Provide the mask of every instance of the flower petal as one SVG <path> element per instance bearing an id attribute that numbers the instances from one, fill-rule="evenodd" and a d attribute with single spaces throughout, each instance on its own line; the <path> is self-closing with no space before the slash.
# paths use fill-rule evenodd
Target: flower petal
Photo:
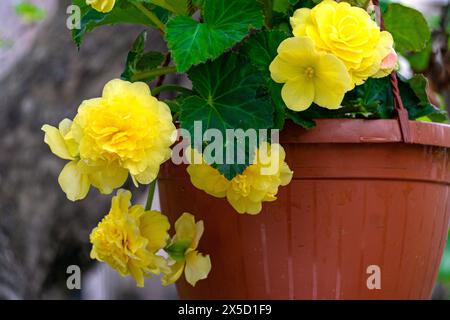
<path id="1" fill-rule="evenodd" d="M 113 190 L 122 186 L 125 182 L 128 176 L 128 171 L 118 166 L 111 165 L 107 165 L 107 166 L 95 168 L 89 175 L 89 178 L 93 186 L 99 189 L 102 194 L 112 194 Z"/>
<path id="2" fill-rule="evenodd" d="M 89 180 L 88 175 L 83 172 L 78 165 L 78 161 L 75 160 L 70 162 L 64 167 L 59 176 L 58 181 L 62 189 L 66 194 L 67 198 L 72 201 L 80 200 L 85 198 L 89 190 L 90 184 Z"/>
<path id="3" fill-rule="evenodd" d="M 319 63 L 316 69 L 316 77 L 314 78 L 315 94 L 314 102 L 322 107 L 330 109 L 338 109 L 340 106 L 346 92 L 351 89 L 352 84 L 351 79 L 345 66 L 342 61 L 341 61 L 333 55 L 326 54 L 321 56 Z"/>
<path id="4" fill-rule="evenodd" d="M 183 272 L 185 264 L 185 262 L 176 262 L 175 264 L 170 267 L 170 272 L 165 274 L 161 279 L 162 284 L 165 286 L 169 285 L 177 281 L 181 276 Z"/>
<path id="5" fill-rule="evenodd" d="M 175 228 L 176 232 L 175 238 L 173 242 L 181 241 L 185 241 L 191 243 L 195 240 L 196 236 L 197 228 L 195 221 L 195 217 L 192 214 L 184 212 L 178 219 L 175 224 Z"/>
<path id="6" fill-rule="evenodd" d="M 169 238 L 168 231 L 170 229 L 170 225 L 168 220 L 166 216 L 157 211 L 145 211 L 145 213 L 141 216 L 140 221 L 140 227 L 141 233 L 148 241 L 147 247 L 150 252 L 156 252 L 161 249 L 165 247 Z"/>
<path id="7" fill-rule="evenodd" d="M 314 100 L 315 92 L 314 85 L 312 81 L 308 81 L 305 77 L 299 77 L 295 80 L 288 81 L 283 87 L 282 90 L 282 96 L 283 100 L 288 108 L 294 111 L 304 111 L 310 107 Z"/>
<path id="8" fill-rule="evenodd" d="M 194 287 L 199 280 L 206 279 L 211 269 L 211 263 L 209 255 L 204 256 L 200 253 L 196 251 L 193 251 L 188 254 L 186 258 L 185 275 L 187 282 Z"/>
<path id="9" fill-rule="evenodd" d="M 71 154 L 61 133 L 59 129 L 55 127 L 48 125 L 44 125 L 41 130 L 45 132 L 44 142 L 49 145 L 52 152 L 59 157 L 66 160 L 73 160 L 75 159 Z"/>

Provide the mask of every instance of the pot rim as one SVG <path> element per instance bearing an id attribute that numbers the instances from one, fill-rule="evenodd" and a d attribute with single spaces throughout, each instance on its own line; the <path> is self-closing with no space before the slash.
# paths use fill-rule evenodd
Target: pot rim
<path id="1" fill-rule="evenodd" d="M 280 141 L 282 144 L 291 143 L 390 143 L 404 143 L 403 140 L 398 120 L 394 119 L 378 119 L 374 120 L 360 119 L 317 119 L 315 128 L 307 130 L 295 124 L 291 121 L 287 121 L 285 127 L 280 133 Z M 446 124 L 415 121 L 409 121 L 412 144 L 450 148 L 450 125 Z"/>

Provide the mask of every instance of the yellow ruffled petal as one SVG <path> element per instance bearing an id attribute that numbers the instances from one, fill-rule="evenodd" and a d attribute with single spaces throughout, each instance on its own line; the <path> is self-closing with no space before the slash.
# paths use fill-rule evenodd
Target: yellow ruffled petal
<path id="1" fill-rule="evenodd" d="M 103 167 L 93 167 L 90 171 L 89 177 L 91 184 L 95 187 L 99 189 L 102 194 L 112 194 L 113 190 L 122 186 L 125 182 L 128 176 L 128 171 L 116 165 L 108 165 Z"/>
<path id="2" fill-rule="evenodd" d="M 110 213 L 117 214 L 118 217 L 120 217 L 125 213 L 127 213 L 131 202 L 132 195 L 130 191 L 123 189 L 119 189 L 117 192 L 116 196 L 113 197 L 112 200 Z"/>
<path id="3" fill-rule="evenodd" d="M 159 171 L 159 167 L 157 167 L 149 166 L 142 172 L 136 175 L 133 175 L 133 176 L 138 183 L 143 184 L 148 184 L 155 180 L 157 178 Z"/>
<path id="4" fill-rule="evenodd" d="M 151 211 L 145 211 L 142 205 L 135 205 L 130 207 L 131 193 L 126 190 L 120 189 L 113 198 L 111 208 L 109 212 L 91 233 L 90 238 L 92 245 L 91 257 L 107 264 L 118 271 L 123 276 L 130 275 L 134 278 L 138 286 L 142 287 L 144 284 L 144 277 L 148 277 L 152 274 L 169 273 L 170 271 L 165 258 L 157 254 L 164 247 L 168 238 L 169 223 L 166 217 L 159 212 Z"/>
<path id="5" fill-rule="evenodd" d="M 169 285 L 175 282 L 180 278 L 183 273 L 184 268 L 185 266 L 185 262 L 177 262 L 170 267 L 170 272 L 166 273 L 161 279 L 162 284 L 165 286 Z"/>
<path id="6" fill-rule="evenodd" d="M 211 263 L 209 255 L 204 256 L 200 253 L 196 251 L 191 251 L 193 252 L 188 253 L 186 258 L 185 275 L 187 282 L 194 287 L 199 280 L 206 279 L 211 269 Z"/>
<path id="7" fill-rule="evenodd" d="M 193 250 L 197 249 L 198 245 L 200 240 L 203 235 L 204 231 L 204 222 L 202 221 L 198 221 L 196 224 L 196 233 L 195 237 L 190 246 L 189 249 L 193 249 Z"/>
<path id="8" fill-rule="evenodd" d="M 306 27 L 307 23 L 309 23 L 311 10 L 307 8 L 300 8 L 302 9 L 297 9 L 294 13 L 294 14 L 290 19 L 290 23 L 293 30 L 293 34 L 296 36 L 301 36 L 305 35 Z"/>
<path id="9" fill-rule="evenodd" d="M 380 31 L 380 29 L 367 11 L 342 1 L 338 2 L 331 0 L 325 0 L 317 4 L 312 10 L 304 9 L 300 9 L 296 11 L 291 19 L 294 37 L 301 37 L 306 36 L 311 39 L 314 44 L 317 51 L 332 54 L 342 61 L 345 65 L 353 83 L 351 87 L 362 84 L 370 77 L 377 73 L 379 69 L 380 62 L 388 53 L 388 49 L 393 46 L 391 44 L 392 36 L 386 31 Z M 299 62 L 293 60 L 288 62 L 293 65 Z M 301 52 L 302 48 L 296 51 Z M 280 52 L 280 56 L 284 57 Z"/>
<path id="10" fill-rule="evenodd" d="M 78 156 L 79 151 L 78 150 L 79 146 L 77 142 L 75 140 L 72 133 L 72 126 L 73 122 L 69 119 L 63 119 L 59 124 L 59 130 L 61 134 L 64 139 L 66 146 L 70 154 L 74 157 Z"/>
<path id="11" fill-rule="evenodd" d="M 201 164 L 197 165 L 188 165 L 187 171 L 190 177 L 192 184 L 198 189 L 202 190 L 211 195 L 220 198 L 225 197 L 227 191 L 230 185 L 230 181 L 229 181 L 216 169 L 206 164 Z"/>
<path id="12" fill-rule="evenodd" d="M 246 200 L 237 192 L 231 189 L 227 192 L 227 200 L 232 207 L 240 214 L 242 214 L 246 213 Z"/>
<path id="13" fill-rule="evenodd" d="M 137 286 L 141 288 L 145 287 L 144 286 L 145 281 L 144 276 L 142 269 L 136 266 L 132 263 L 131 262 L 128 266 L 128 271 L 129 269 L 130 274 L 136 282 Z"/>
<path id="14" fill-rule="evenodd" d="M 76 160 L 70 162 L 64 167 L 59 176 L 58 181 L 62 189 L 66 194 L 67 198 L 72 201 L 80 200 L 85 198 L 89 190 L 90 182 L 87 174 L 83 173 Z"/>
<path id="15" fill-rule="evenodd" d="M 281 167 L 280 174 L 280 185 L 283 186 L 287 186 L 291 181 L 293 177 L 293 172 L 286 163 L 283 163 Z"/>
<path id="16" fill-rule="evenodd" d="M 166 216 L 156 211 L 145 211 L 145 213 L 141 216 L 140 221 L 140 227 L 141 233 L 148 241 L 147 246 L 148 250 L 152 252 L 156 252 L 161 249 L 165 247 L 169 238 L 168 231 L 170 228 L 170 224 Z"/>
<path id="17" fill-rule="evenodd" d="M 120 79 L 115 79 L 107 83 L 104 88 L 102 97 L 83 101 L 78 110 L 70 130 L 64 138 L 67 142 L 76 141 L 80 147 L 77 156 L 86 164 L 92 184 L 99 189 L 101 193 L 107 194 L 124 183 L 127 177 L 127 173 L 131 174 L 134 184 L 148 184 L 155 180 L 161 164 L 171 157 L 171 147 L 176 137 L 176 130 L 168 106 L 151 95 L 149 86 L 142 82 L 131 83 Z"/>
<path id="18" fill-rule="evenodd" d="M 49 145 L 52 152 L 59 157 L 66 160 L 73 160 L 75 159 L 72 155 L 59 129 L 49 125 L 45 125 L 41 127 L 45 133 L 44 142 Z"/>
<path id="19" fill-rule="evenodd" d="M 195 218 L 192 214 L 188 213 L 183 213 L 178 219 L 175 224 L 175 228 L 176 234 L 174 238 L 173 242 L 179 242 L 177 241 L 192 243 L 196 238 L 197 227 L 195 222 Z"/>

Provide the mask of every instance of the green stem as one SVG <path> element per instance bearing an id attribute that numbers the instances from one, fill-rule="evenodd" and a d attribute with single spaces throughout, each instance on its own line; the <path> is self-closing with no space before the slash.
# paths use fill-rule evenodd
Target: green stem
<path id="1" fill-rule="evenodd" d="M 134 2 L 133 3 L 143 14 L 149 18 L 156 27 L 164 33 L 165 31 L 165 26 L 159 18 L 152 12 L 146 8 L 143 4 Z"/>
<path id="2" fill-rule="evenodd" d="M 137 81 L 144 80 L 151 77 L 156 77 L 172 73 L 176 73 L 176 67 L 174 66 L 169 66 L 167 67 L 163 67 L 134 74 L 131 79 L 133 81 Z"/>
<path id="3" fill-rule="evenodd" d="M 264 0 L 264 7 L 265 19 L 265 23 L 267 28 L 271 28 L 271 24 L 273 13 L 273 0 Z"/>
<path id="4" fill-rule="evenodd" d="M 185 93 L 192 94 L 192 92 L 191 90 L 181 86 L 172 84 L 167 84 L 157 87 L 153 88 L 152 91 L 152 95 L 155 96 L 161 93 L 161 92 L 170 91 L 176 91 L 181 93 Z"/>
<path id="5" fill-rule="evenodd" d="M 151 210 L 154 196 L 156 185 L 157 179 L 153 180 L 149 186 L 148 194 L 145 209 L 147 211 Z"/>

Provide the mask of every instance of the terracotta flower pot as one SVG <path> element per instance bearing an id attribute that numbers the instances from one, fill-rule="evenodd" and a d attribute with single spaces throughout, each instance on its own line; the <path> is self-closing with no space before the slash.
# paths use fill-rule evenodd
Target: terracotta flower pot
<path id="1" fill-rule="evenodd" d="M 289 187 L 280 188 L 277 202 L 263 204 L 264 209 L 259 216 L 238 215 L 224 199 L 214 198 L 192 187 L 184 167 L 167 163 L 161 171 L 159 184 L 162 209 L 174 221 L 183 211 L 191 212 L 204 221 L 206 230 L 200 245 L 201 251 L 210 254 L 213 266 L 209 279 L 198 282 L 195 289 L 183 281 L 177 286 L 182 299 L 426 299 L 430 297 L 447 237 L 450 211 L 449 202 L 450 168 L 449 164 L 450 126 L 428 123 L 410 122 L 413 144 L 404 144 L 402 140 L 397 120 L 362 120 L 338 119 L 318 121 L 316 129 L 306 131 L 289 123 L 282 133 L 281 142 L 287 152 L 287 161 L 295 175 Z M 367 268 L 372 265 L 379 266 L 381 289 L 369 289 Z"/>

